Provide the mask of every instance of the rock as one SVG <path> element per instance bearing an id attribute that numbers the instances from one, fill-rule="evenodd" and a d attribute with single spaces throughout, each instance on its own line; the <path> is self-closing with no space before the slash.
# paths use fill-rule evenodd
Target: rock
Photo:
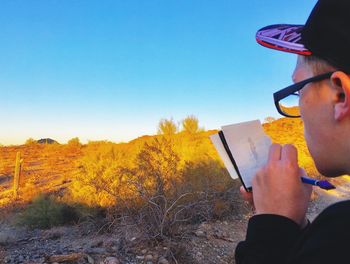
<path id="1" fill-rule="evenodd" d="M 63 254 L 61 250 L 59 249 L 55 250 L 53 252 L 54 255 L 62 255 Z"/>
<path id="2" fill-rule="evenodd" d="M 147 252 L 147 251 L 148 250 L 144 249 L 140 252 L 145 255 Z"/>
<path id="3" fill-rule="evenodd" d="M 61 255 L 54 255 L 47 258 L 46 261 L 50 263 L 57 262 L 72 262 L 80 260 L 84 255 L 81 253 L 71 253 L 73 254 Z"/>
<path id="4" fill-rule="evenodd" d="M 147 254 L 149 255 L 146 255 L 144 259 L 147 261 L 152 261 L 153 260 L 153 256 L 151 254 Z"/>
<path id="5" fill-rule="evenodd" d="M 91 256 L 87 255 L 86 256 L 86 257 L 88 261 L 89 264 L 95 264 L 95 262 L 93 258 Z"/>
<path id="6" fill-rule="evenodd" d="M 104 260 L 104 264 L 118 264 L 120 263 L 118 259 L 115 257 L 108 257 Z"/>
<path id="7" fill-rule="evenodd" d="M 88 248 L 84 250 L 84 253 L 91 254 L 106 254 L 107 252 L 108 251 L 104 248 L 101 248 L 98 247 L 94 248 Z"/>
<path id="8" fill-rule="evenodd" d="M 111 240 L 104 241 L 103 244 L 106 248 L 107 247 L 119 246 L 121 243 L 120 239 L 109 239 Z"/>
<path id="9" fill-rule="evenodd" d="M 4 230 L 0 231 L 0 244 L 4 245 L 17 242 L 18 236 L 18 235 L 16 231 L 12 230 L 8 229 L 10 230 Z"/>
<path id="10" fill-rule="evenodd" d="M 8 263 L 12 262 L 12 260 L 10 256 L 6 256 L 4 259 L 5 264 L 6 263 Z"/>
<path id="11" fill-rule="evenodd" d="M 104 240 L 103 246 L 108 250 L 106 251 L 110 253 L 114 253 L 118 252 L 121 246 L 121 240 L 119 239 L 110 239 L 105 241 Z"/>
<path id="12" fill-rule="evenodd" d="M 113 252 L 118 252 L 119 251 L 119 247 L 115 246 L 114 246 L 109 249 Z"/>
<path id="13" fill-rule="evenodd" d="M 107 247 L 106 250 L 108 253 L 112 253 L 117 252 L 116 247 Z"/>
<path id="14" fill-rule="evenodd" d="M 154 260 L 157 260 L 159 257 L 158 253 L 156 252 L 154 252 L 153 255 Z"/>
<path id="15" fill-rule="evenodd" d="M 89 247 L 94 248 L 96 248 L 102 246 L 103 242 L 102 240 L 96 240 L 92 241 L 89 245 Z"/>
<path id="16" fill-rule="evenodd" d="M 206 235 L 204 231 L 200 230 L 196 230 L 195 233 L 196 236 L 199 237 L 206 237 Z"/>
<path id="17" fill-rule="evenodd" d="M 48 240 L 56 240 L 62 237 L 63 234 L 61 230 L 55 229 L 51 230 L 49 230 L 43 231 L 42 236 L 43 239 Z"/>
<path id="18" fill-rule="evenodd" d="M 158 263 L 159 264 L 169 264 L 169 263 L 167 259 L 163 257 L 160 257 Z"/>
<path id="19" fill-rule="evenodd" d="M 199 250 L 196 254 L 196 256 L 195 256 L 197 260 L 201 260 L 203 256 L 203 255 Z"/>

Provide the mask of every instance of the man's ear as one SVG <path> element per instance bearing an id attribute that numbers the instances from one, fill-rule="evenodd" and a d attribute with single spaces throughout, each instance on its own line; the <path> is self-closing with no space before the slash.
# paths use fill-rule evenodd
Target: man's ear
<path id="1" fill-rule="evenodd" d="M 333 73 L 330 79 L 334 94 L 334 116 L 335 120 L 340 121 L 344 118 L 346 117 L 350 117 L 350 76 L 340 71 L 336 71 L 338 72 Z"/>

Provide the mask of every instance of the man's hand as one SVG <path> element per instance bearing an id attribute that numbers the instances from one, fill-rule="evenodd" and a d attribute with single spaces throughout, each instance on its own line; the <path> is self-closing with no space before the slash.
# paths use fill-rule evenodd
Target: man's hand
<path id="1" fill-rule="evenodd" d="M 257 172 L 252 182 L 253 193 L 247 193 L 241 187 L 241 192 L 244 199 L 251 203 L 255 208 L 257 214 L 273 214 L 285 216 L 294 221 L 301 226 L 305 225 L 305 217 L 312 190 L 312 185 L 307 185 L 302 183 L 300 177 L 306 173 L 298 166 L 297 155 L 297 151 L 295 147 L 291 145 L 286 145 L 282 146 L 274 143 L 270 148 L 267 164 L 259 170 Z"/>

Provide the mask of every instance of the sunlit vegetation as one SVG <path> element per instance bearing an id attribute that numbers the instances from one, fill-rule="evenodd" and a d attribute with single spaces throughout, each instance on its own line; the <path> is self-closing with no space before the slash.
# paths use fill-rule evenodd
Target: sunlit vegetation
<path id="1" fill-rule="evenodd" d="M 178 128 L 174 121 L 171 119 L 161 119 L 158 125 L 158 130 L 157 128 L 158 133 L 166 136 L 170 136 L 175 134 L 178 130 Z"/>
<path id="2" fill-rule="evenodd" d="M 32 145 L 37 144 L 37 141 L 32 138 L 28 138 L 25 143 L 27 145 Z"/>
<path id="3" fill-rule="evenodd" d="M 139 227 L 140 233 L 149 238 L 158 240 L 173 236 L 177 231 L 179 226 L 184 223 L 193 223 L 223 217 L 228 214 L 235 214 L 239 209 L 237 205 L 241 200 L 237 191 L 240 183 L 230 178 L 208 136 L 218 131 L 206 131 L 200 127 L 198 119 L 194 116 L 188 116 L 177 124 L 171 119 L 163 119 L 159 122 L 157 135 L 140 137 L 127 143 L 116 144 L 108 141 L 93 141 L 83 145 L 78 138 L 73 138 L 66 144 L 42 144 L 29 138 L 25 145 L 1 147 L 0 158 L 0 207 L 7 208 L 14 206 L 23 206 L 27 208 L 22 214 L 19 222 L 32 227 L 37 226 L 43 228 L 71 222 L 82 216 L 80 208 L 102 208 L 110 222 L 108 229 L 119 225 L 132 224 Z M 317 172 L 307 150 L 303 135 L 303 126 L 300 119 L 279 119 L 267 118 L 263 128 L 273 141 L 281 144 L 292 143 L 298 147 L 300 165 L 315 177 Z M 24 160 L 22 168 L 19 192 L 19 198 L 15 201 L 12 196 L 12 186 L 15 156 L 19 150 Z"/>

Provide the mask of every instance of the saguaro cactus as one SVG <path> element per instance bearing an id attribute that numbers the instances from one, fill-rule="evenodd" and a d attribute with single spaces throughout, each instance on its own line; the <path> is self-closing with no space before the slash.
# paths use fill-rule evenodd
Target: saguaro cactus
<path id="1" fill-rule="evenodd" d="M 21 159 L 21 153 L 19 152 L 17 152 L 16 159 L 15 167 L 14 182 L 14 188 L 13 186 L 14 194 L 14 198 L 17 199 L 18 193 L 19 185 L 21 170 L 21 164 L 22 166 L 23 159 Z"/>

